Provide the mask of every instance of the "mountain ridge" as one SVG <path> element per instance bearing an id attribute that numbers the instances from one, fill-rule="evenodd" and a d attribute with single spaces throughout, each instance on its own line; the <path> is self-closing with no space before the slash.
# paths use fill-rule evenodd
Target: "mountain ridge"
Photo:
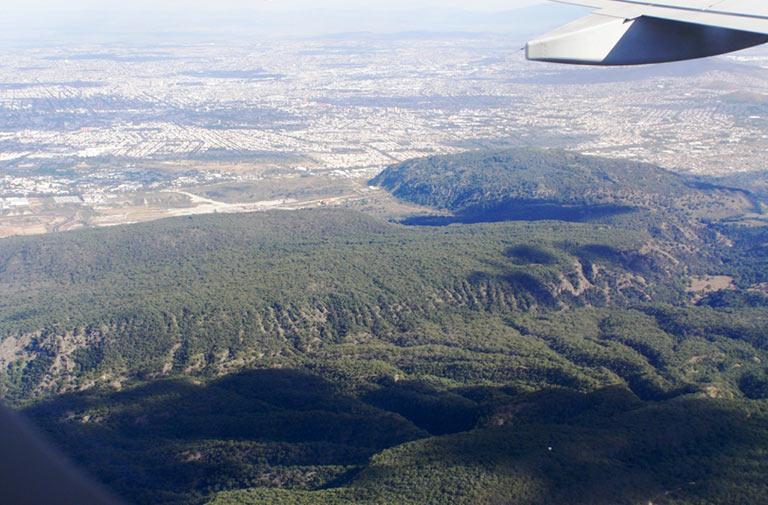
<path id="1" fill-rule="evenodd" d="M 667 498 L 677 505 L 756 503 L 768 492 L 764 478 L 768 445 L 768 304 L 761 291 L 768 282 L 768 232 L 745 190 L 685 179 L 644 164 L 645 177 L 634 177 L 639 165 L 549 150 L 474 153 L 407 162 L 388 169 L 380 178 L 397 196 L 429 202 L 437 214 L 471 217 L 441 226 L 404 225 L 343 208 L 187 217 L 121 227 L 0 240 L 0 396 L 16 405 L 69 455 L 120 496 L 136 504 L 439 504 L 565 505 L 577 502 L 627 505 Z M 516 213 L 546 200 L 561 214 Z M 592 208 L 617 204 L 628 207 L 624 212 L 591 214 Z M 582 205 L 584 218 L 572 219 L 573 204 Z"/>

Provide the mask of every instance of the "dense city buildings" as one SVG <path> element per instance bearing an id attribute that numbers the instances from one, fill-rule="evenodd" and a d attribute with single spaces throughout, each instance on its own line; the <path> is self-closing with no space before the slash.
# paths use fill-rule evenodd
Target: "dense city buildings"
<path id="1" fill-rule="evenodd" d="M 498 36 L 448 36 L 416 34 L 384 37 L 362 34 L 311 39 L 261 41 L 241 46 L 206 44 L 148 49 L 115 45 L 42 49 L 20 48 L 8 50 L 0 77 L 0 235 L 134 221 L 201 211 L 250 209 L 254 205 L 314 205 L 328 202 L 307 189 L 299 195 L 285 194 L 279 182 L 299 178 L 348 179 L 334 203 L 370 190 L 365 181 L 388 165 L 411 158 L 483 148 L 517 146 L 564 147 L 582 152 L 652 162 L 673 170 L 717 174 L 765 169 L 764 154 L 768 139 L 768 57 L 759 50 L 707 61 L 633 69 L 589 69 L 525 63 L 518 45 Z M 219 202 L 204 189 L 233 183 L 277 187 L 262 200 L 242 196 Z"/>

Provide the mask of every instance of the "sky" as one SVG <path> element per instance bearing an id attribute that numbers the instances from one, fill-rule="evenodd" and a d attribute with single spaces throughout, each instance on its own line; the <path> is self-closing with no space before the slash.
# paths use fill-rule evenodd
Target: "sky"
<path id="1" fill-rule="evenodd" d="M 0 0 L 0 45 L 46 42 L 90 41 L 107 42 L 118 40 L 148 42 L 182 36 L 189 40 L 210 41 L 226 38 L 264 36 L 310 36 L 356 32 L 378 33 L 431 32 L 504 33 L 523 38 L 530 33 L 539 32 L 571 20 L 569 10 L 575 7 L 538 0 L 237 0 Z"/>
<path id="2" fill-rule="evenodd" d="M 0 6 L 0 11 L 51 10 L 61 10 L 104 9 L 115 10 L 160 9 L 164 10 L 191 9 L 201 10 L 254 9 L 287 10 L 317 8 L 354 10 L 371 9 L 391 10 L 421 8 L 445 8 L 480 11 L 494 11 L 507 10 L 542 2 L 542 0 L 367 0 L 363 2 L 359 0 L 161 0 L 135 0 L 128 2 L 124 0 L 25 0 L 21 1 L 2 2 L 10 5 Z"/>

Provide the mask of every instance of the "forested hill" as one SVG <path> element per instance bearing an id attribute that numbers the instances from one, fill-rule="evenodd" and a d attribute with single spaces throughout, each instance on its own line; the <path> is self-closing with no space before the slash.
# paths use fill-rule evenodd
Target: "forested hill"
<path id="1" fill-rule="evenodd" d="M 458 310 L 476 314 L 536 312 L 583 306 L 625 305 L 651 299 L 671 302 L 685 297 L 685 277 L 668 257 L 653 251 L 639 252 L 651 239 L 644 230 L 615 230 L 599 225 L 505 223 L 449 229 L 423 229 L 389 224 L 360 213 L 328 210 L 182 218 L 133 226 L 0 241 L 0 334 L 6 371 L 0 386 L 5 395 L 23 400 L 40 394 L 136 378 L 180 374 L 214 374 L 247 366 L 297 362 L 332 345 L 359 342 L 400 342 L 405 345 L 432 342 L 434 330 L 418 329 Z"/>
<path id="2" fill-rule="evenodd" d="M 550 217 L 572 220 L 574 208 L 612 206 L 616 213 L 632 208 L 663 209 L 703 215 L 723 206 L 726 200 L 740 200 L 745 210 L 750 207 L 748 192 L 710 186 L 704 191 L 696 181 L 649 164 L 587 156 L 561 150 L 516 149 L 503 151 L 484 151 L 411 160 L 389 167 L 370 182 L 385 188 L 401 199 L 428 206 L 468 214 L 516 204 L 515 211 L 529 217 L 531 205 L 545 204 L 562 206 L 561 212 Z M 586 213 L 585 217 L 606 215 Z"/>
<path id="3" fill-rule="evenodd" d="M 432 158 L 391 167 L 375 181 L 403 197 L 470 217 L 454 226 L 402 226 L 358 211 L 331 209 L 187 217 L 130 226 L 0 240 L 0 397 L 24 410 L 69 455 L 128 502 L 140 504 L 276 504 L 540 505 L 670 503 L 677 505 L 722 505 L 763 502 L 768 492 L 768 232 L 749 192 L 685 179 L 650 166 L 549 151 L 526 150 Z"/>

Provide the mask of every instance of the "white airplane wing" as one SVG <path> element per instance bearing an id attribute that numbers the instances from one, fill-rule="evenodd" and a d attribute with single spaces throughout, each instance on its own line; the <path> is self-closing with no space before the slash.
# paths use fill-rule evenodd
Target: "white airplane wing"
<path id="1" fill-rule="evenodd" d="M 632 0 L 560 0 L 567 3 L 594 8 L 594 13 L 526 44 L 526 56 L 530 60 L 593 65 L 629 65 L 657 63 L 698 58 L 731 52 L 768 42 L 768 0 L 659 0 L 652 2 Z"/>

